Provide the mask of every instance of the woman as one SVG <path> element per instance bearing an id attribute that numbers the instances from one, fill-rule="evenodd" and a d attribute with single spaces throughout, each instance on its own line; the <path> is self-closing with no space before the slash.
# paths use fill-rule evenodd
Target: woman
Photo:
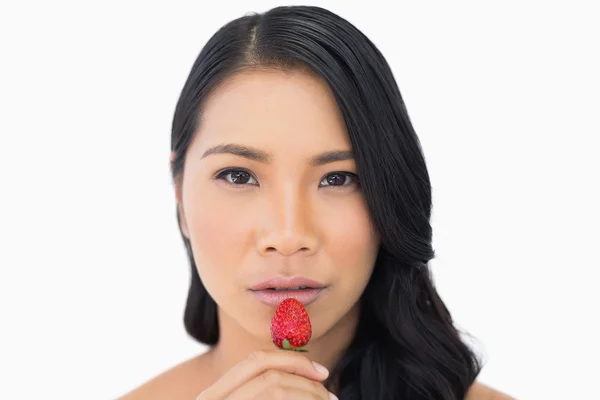
<path id="1" fill-rule="evenodd" d="M 395 80 L 383 56 L 361 32 L 339 16 L 316 6 L 277 7 L 263 14 L 246 15 L 225 25 L 209 40 L 193 66 L 176 107 L 172 129 L 171 160 L 180 230 L 189 256 L 192 275 L 184 319 L 187 332 L 210 350 L 169 370 L 125 396 L 124 399 L 382 399 L 506 399 L 510 398 L 475 381 L 482 365 L 461 340 L 450 315 L 434 288 L 427 263 L 435 256 L 431 243 L 431 188 L 424 157 Z M 306 346 L 308 353 L 280 350 L 271 341 L 270 322 L 283 291 L 303 302 L 312 322 L 312 338 Z"/>

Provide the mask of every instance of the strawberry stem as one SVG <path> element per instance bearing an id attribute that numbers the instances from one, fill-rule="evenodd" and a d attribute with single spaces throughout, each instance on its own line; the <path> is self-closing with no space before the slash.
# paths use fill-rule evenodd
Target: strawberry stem
<path id="1" fill-rule="evenodd" d="M 299 352 L 307 352 L 309 351 L 302 348 L 303 347 L 293 348 L 291 345 L 288 339 L 283 339 L 282 342 L 282 348 L 285 350 L 291 350 Z"/>

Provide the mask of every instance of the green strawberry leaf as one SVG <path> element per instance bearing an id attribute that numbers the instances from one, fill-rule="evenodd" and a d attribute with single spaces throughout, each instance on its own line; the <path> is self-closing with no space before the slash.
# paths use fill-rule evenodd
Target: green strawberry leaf
<path id="1" fill-rule="evenodd" d="M 290 350 L 300 352 L 308 352 L 308 350 L 301 348 L 303 347 L 293 348 L 291 345 L 288 339 L 283 339 L 282 341 L 282 345 L 284 350 Z"/>

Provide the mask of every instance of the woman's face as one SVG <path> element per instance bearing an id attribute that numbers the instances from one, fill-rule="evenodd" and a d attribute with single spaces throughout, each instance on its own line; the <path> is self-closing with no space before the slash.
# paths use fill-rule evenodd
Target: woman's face
<path id="1" fill-rule="evenodd" d="M 327 84 L 302 72 L 248 71 L 236 75 L 206 100 L 198 130 L 186 156 L 182 186 L 177 188 L 184 235 L 190 240 L 199 274 L 206 288 L 223 312 L 253 336 L 270 342 L 270 320 L 277 306 L 263 303 L 251 287 L 270 278 L 306 277 L 325 286 L 306 308 L 313 323 L 313 341 L 328 331 L 353 310 L 371 275 L 379 246 L 379 238 L 372 225 L 365 201 L 353 174 L 358 173 L 354 160 L 345 156 L 317 159 L 325 153 L 352 151 L 343 120 Z"/>

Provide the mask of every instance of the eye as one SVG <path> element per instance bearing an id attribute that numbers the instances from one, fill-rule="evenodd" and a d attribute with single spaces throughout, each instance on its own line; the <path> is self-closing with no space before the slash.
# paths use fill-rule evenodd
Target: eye
<path id="1" fill-rule="evenodd" d="M 218 180 L 225 180 L 228 184 L 236 186 L 257 185 L 257 182 L 250 172 L 242 169 L 226 169 L 217 174 L 218 175 L 214 178 Z"/>
<path id="2" fill-rule="evenodd" d="M 249 171 L 242 169 L 234 169 L 230 168 L 222 171 L 216 175 L 215 179 L 225 181 L 229 184 L 235 186 L 242 186 L 251 185 L 258 186 L 258 182 Z M 351 186 L 353 184 L 358 184 L 358 178 L 356 174 L 348 172 L 336 172 L 328 174 L 320 183 L 320 186 L 345 187 Z"/>
<path id="3" fill-rule="evenodd" d="M 352 185 L 353 183 L 358 184 L 358 178 L 356 174 L 348 172 L 335 172 L 329 174 L 321 181 L 320 186 L 326 186 L 343 187 Z"/>

